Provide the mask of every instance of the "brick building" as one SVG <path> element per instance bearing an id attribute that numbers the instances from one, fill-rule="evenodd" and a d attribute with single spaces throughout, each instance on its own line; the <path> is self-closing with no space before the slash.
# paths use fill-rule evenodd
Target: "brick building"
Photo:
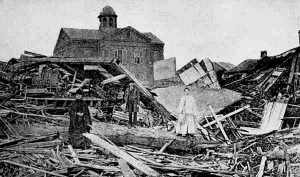
<path id="1" fill-rule="evenodd" d="M 122 28 L 117 28 L 117 15 L 111 6 L 105 6 L 98 17 L 100 22 L 99 29 L 85 29 L 63 28 L 60 31 L 54 50 L 53 55 L 61 57 L 99 57 L 100 60 L 107 61 L 112 61 L 119 62 L 135 75 L 144 85 L 151 87 L 153 86 L 153 62 L 164 59 L 164 44 L 160 39 L 150 32 L 143 33 L 130 26 Z"/>

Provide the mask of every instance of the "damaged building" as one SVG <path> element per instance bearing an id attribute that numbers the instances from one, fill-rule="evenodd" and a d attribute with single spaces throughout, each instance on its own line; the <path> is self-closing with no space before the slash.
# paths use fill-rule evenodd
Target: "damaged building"
<path id="1" fill-rule="evenodd" d="M 181 177 L 204 176 L 296 176 L 299 170 L 300 157 L 299 133 L 300 119 L 299 100 L 300 94 L 299 67 L 300 47 L 296 47 L 277 55 L 270 56 L 263 50 L 259 59 L 248 59 L 234 67 L 227 63 L 214 61 L 208 58 L 191 60 L 179 69 L 176 68 L 176 57 L 164 59 L 164 43 L 152 33 L 142 33 L 131 27 L 118 28 L 117 15 L 111 6 L 105 6 L 98 16 L 100 23 L 99 30 L 66 28 L 61 29 L 52 56 L 26 51 L 18 58 L 13 58 L 6 63 L 1 63 L 0 84 L 0 174 L 4 176 L 79 176 L 113 176 L 118 177 L 151 176 Z M 70 115 L 68 111 L 75 100 L 75 95 L 78 90 L 82 90 L 82 101 L 88 105 L 88 111 L 92 121 L 91 132 L 81 134 L 92 142 L 92 146 L 86 149 L 73 148 L 69 140 Z M 190 136 L 179 136 L 175 130 L 180 120 L 178 105 L 184 94 L 185 88 L 189 88 L 189 94 L 194 97 L 199 114 L 195 115 L 196 133 Z M 129 117 L 125 102 L 125 92 L 132 82 L 140 96 L 138 107 L 136 127 L 128 127 Z"/>
<path id="2" fill-rule="evenodd" d="M 99 29 L 86 29 L 64 28 L 61 29 L 53 52 L 53 56 L 62 57 L 99 57 L 104 61 L 108 62 L 115 61 L 122 64 L 140 80 L 141 80 L 143 84 L 149 87 L 153 87 L 153 62 L 164 59 L 164 43 L 156 36 L 150 32 L 143 33 L 130 26 L 119 28 L 117 22 L 117 15 L 111 6 L 107 6 L 102 9 L 99 16 L 98 16 L 100 24 Z"/>

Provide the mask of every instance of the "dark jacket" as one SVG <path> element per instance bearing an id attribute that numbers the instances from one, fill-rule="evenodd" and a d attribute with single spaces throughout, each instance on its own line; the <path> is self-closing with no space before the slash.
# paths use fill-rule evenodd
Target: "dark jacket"
<path id="1" fill-rule="evenodd" d="M 88 105 L 83 101 L 81 100 L 77 100 L 73 102 L 69 110 L 70 120 L 69 132 L 72 133 L 82 133 L 89 132 L 91 127 L 87 126 L 92 124 L 91 118 L 89 112 Z M 81 117 L 80 113 L 84 113 L 83 114 Z"/>
<path id="2" fill-rule="evenodd" d="M 135 87 L 133 87 L 130 91 L 130 88 L 127 88 L 125 94 L 126 109 L 128 110 L 130 106 L 130 104 L 133 106 L 132 109 L 133 107 L 132 111 L 134 112 L 138 112 L 138 105 L 140 101 L 140 95 L 138 89 Z"/>

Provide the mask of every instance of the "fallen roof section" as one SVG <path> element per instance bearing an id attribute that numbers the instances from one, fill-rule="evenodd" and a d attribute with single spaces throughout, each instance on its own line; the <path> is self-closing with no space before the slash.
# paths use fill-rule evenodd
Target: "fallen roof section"
<path id="1" fill-rule="evenodd" d="M 191 94 L 193 95 L 196 100 L 198 106 L 199 112 L 203 114 L 204 115 L 211 115 L 211 114 L 208 108 L 208 105 L 212 105 L 213 107 L 216 111 L 217 112 L 227 106 L 232 104 L 237 101 L 241 99 L 241 94 L 237 93 L 237 92 L 226 89 L 219 89 L 221 90 L 213 89 L 204 89 L 196 88 L 198 89 L 193 89 L 191 90 Z M 158 95 L 157 100 L 172 113 L 176 114 L 178 105 L 181 97 L 184 95 L 184 90 L 185 86 L 170 86 L 172 87 L 153 89 L 155 90 L 152 91 Z"/>

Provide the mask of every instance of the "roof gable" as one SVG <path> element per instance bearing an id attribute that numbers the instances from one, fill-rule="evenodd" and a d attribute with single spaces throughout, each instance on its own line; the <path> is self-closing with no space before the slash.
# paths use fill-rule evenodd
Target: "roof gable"
<path id="1" fill-rule="evenodd" d="M 59 35 L 54 48 L 54 52 L 52 53 L 54 53 L 62 47 L 66 45 L 67 45 L 67 44 L 70 40 L 70 38 L 63 30 L 62 28 L 59 33 Z"/>
<path id="2" fill-rule="evenodd" d="M 113 31 L 109 32 L 106 32 L 102 30 L 94 29 L 85 29 L 67 28 L 63 28 L 62 27 L 61 32 L 65 33 L 71 40 L 117 40 L 126 41 L 145 42 L 149 42 L 155 44 L 164 44 L 159 38 L 150 32 L 144 33 L 142 33 L 130 26 L 123 28 L 117 28 Z M 128 37 L 127 35 L 129 31 L 130 35 Z"/>
<path id="3" fill-rule="evenodd" d="M 107 33 L 103 31 L 94 29 L 84 29 L 66 28 L 62 28 L 62 29 L 71 39 L 86 40 L 99 40 L 103 38 Z"/>
<path id="4" fill-rule="evenodd" d="M 150 43 L 151 42 L 151 38 L 148 37 L 142 33 L 141 33 L 135 29 L 129 26 L 130 27 L 127 27 L 120 29 L 116 32 L 109 35 L 105 37 L 104 36 L 104 40 L 121 41 L 126 41 L 139 42 L 143 42 Z"/>
<path id="5" fill-rule="evenodd" d="M 156 36 L 152 33 L 151 32 L 142 33 L 144 34 L 144 35 L 151 39 L 151 43 L 160 44 L 164 44 L 164 42 L 162 41 Z"/>

